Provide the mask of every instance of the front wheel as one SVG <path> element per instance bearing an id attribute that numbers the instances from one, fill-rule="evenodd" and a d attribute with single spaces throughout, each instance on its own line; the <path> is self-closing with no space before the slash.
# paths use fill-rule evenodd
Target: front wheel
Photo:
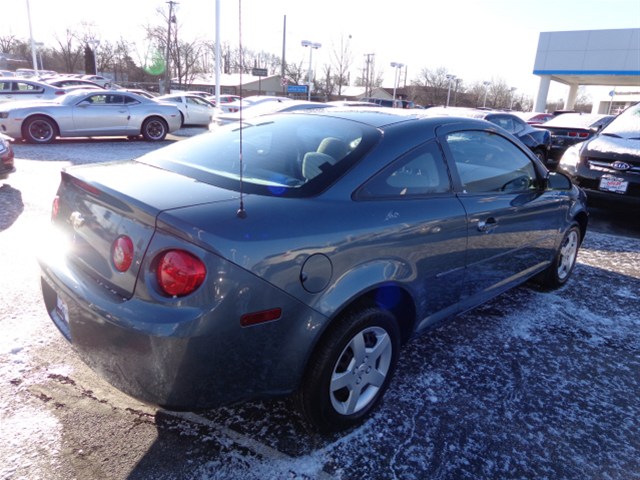
<path id="1" fill-rule="evenodd" d="M 141 132 L 145 140 L 150 141 L 160 141 L 164 140 L 168 132 L 168 127 L 165 121 L 158 117 L 152 117 L 145 120 L 142 125 Z"/>
<path id="2" fill-rule="evenodd" d="M 22 133 L 24 138 L 28 143 L 39 144 L 45 144 L 50 143 L 57 137 L 57 125 L 52 119 L 42 116 L 37 116 L 28 119 L 24 124 Z"/>
<path id="3" fill-rule="evenodd" d="M 535 152 L 534 153 L 539 160 L 545 165 L 546 165 L 547 160 L 547 156 L 545 151 L 541 149 L 537 149 L 533 151 Z"/>
<path id="4" fill-rule="evenodd" d="M 559 248 L 551 264 L 539 277 L 539 282 L 543 288 L 550 289 L 559 288 L 567 282 L 575 266 L 579 249 L 581 242 L 581 232 L 578 225 L 574 224 L 565 232 Z"/>
<path id="5" fill-rule="evenodd" d="M 354 311 L 340 319 L 316 349 L 298 395 L 299 406 L 304 417 L 320 431 L 338 431 L 357 424 L 366 418 L 380 400 L 388 386 L 392 377 L 397 363 L 400 344 L 400 332 L 395 318 L 390 312 L 373 307 L 369 307 L 361 310 Z"/>

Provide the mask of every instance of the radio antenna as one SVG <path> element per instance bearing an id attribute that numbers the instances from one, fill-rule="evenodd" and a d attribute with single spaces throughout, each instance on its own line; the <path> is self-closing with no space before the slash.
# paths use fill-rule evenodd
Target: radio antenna
<path id="1" fill-rule="evenodd" d="M 237 213 L 237 217 L 243 219 L 248 216 L 244 207 L 244 196 L 243 173 L 243 102 L 243 71 L 244 65 L 243 58 L 242 35 L 242 8 L 241 6 L 242 0 L 238 0 L 239 28 L 239 61 L 240 65 L 239 82 L 240 103 L 239 110 L 239 155 L 240 177 L 240 205 Z"/>

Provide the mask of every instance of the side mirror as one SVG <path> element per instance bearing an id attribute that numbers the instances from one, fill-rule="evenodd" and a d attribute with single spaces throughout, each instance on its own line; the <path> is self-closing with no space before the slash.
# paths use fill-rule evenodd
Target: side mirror
<path id="1" fill-rule="evenodd" d="M 547 177 L 547 189 L 554 190 L 570 190 L 572 187 L 572 183 L 569 177 L 563 173 L 557 172 L 550 172 Z"/>

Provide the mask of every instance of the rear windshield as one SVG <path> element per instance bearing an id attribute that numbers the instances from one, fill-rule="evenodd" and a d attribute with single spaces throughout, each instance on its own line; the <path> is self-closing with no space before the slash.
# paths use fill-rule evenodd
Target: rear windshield
<path id="1" fill-rule="evenodd" d="M 640 140 L 640 102 L 624 111 L 611 121 L 611 123 L 602 130 L 602 133 L 606 135 L 636 140 Z"/>
<path id="2" fill-rule="evenodd" d="M 232 190 L 268 195 L 300 197 L 314 195 L 325 189 L 341 176 L 377 142 L 381 134 L 377 129 L 360 123 L 342 119 L 317 115 L 279 114 L 259 118 L 243 124 L 242 130 L 237 123 L 217 128 L 215 132 L 208 132 L 174 144 L 143 156 L 138 161 L 188 176 L 200 181 Z M 242 163 L 242 187 L 240 180 Z"/>

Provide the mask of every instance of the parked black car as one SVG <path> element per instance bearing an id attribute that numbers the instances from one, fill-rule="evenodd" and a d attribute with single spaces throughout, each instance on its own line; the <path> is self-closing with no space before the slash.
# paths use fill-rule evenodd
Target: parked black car
<path id="1" fill-rule="evenodd" d="M 0 180 L 8 178 L 9 174 L 15 172 L 14 159 L 14 153 L 8 137 L 0 133 Z"/>
<path id="2" fill-rule="evenodd" d="M 550 131 L 552 143 L 549 156 L 551 160 L 557 163 L 560 159 L 568 147 L 580 142 L 586 141 L 607 125 L 614 117 L 613 115 L 570 113 L 564 113 L 553 118 L 538 126 L 538 128 Z"/>
<path id="3" fill-rule="evenodd" d="M 436 107 L 428 109 L 429 114 L 434 114 L 438 115 L 445 114 L 455 116 L 463 116 L 484 119 L 501 127 L 516 137 L 523 143 L 548 167 L 549 152 L 551 145 L 551 136 L 548 131 L 535 128 L 516 115 L 511 113 L 491 110 L 450 107 Z"/>
<path id="4" fill-rule="evenodd" d="M 576 184 L 586 190 L 590 199 L 603 199 L 640 205 L 640 103 L 637 103 L 612 120 L 601 132 L 584 142 L 569 147 L 559 162 L 558 171 L 568 174 Z M 634 221 L 638 221 L 638 213 L 636 209 Z"/>

